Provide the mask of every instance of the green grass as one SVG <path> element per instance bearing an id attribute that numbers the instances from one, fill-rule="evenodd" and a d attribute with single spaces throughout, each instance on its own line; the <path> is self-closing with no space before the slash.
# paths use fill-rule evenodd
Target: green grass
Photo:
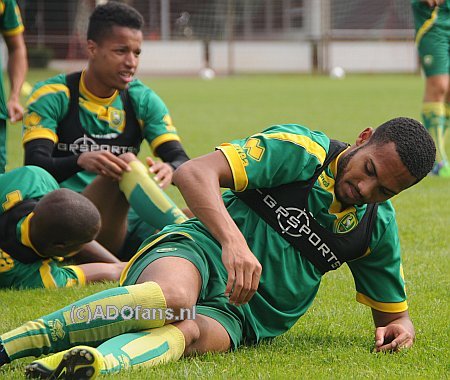
<path id="1" fill-rule="evenodd" d="M 369 308 L 356 303 L 353 281 L 349 269 L 345 268 L 325 276 L 320 291 L 310 311 L 287 334 L 255 347 L 246 347 L 234 353 L 203 356 L 149 369 L 137 369 L 132 372 L 108 377 L 112 379 L 177 378 L 308 378 L 337 378 L 442 379 L 450 377 L 448 353 L 450 334 L 449 322 L 450 224 L 450 180 L 426 178 L 417 186 L 406 191 L 393 200 L 397 211 L 411 316 L 417 331 L 417 340 L 412 350 L 394 355 L 372 353 L 373 327 Z M 242 76 L 205 81 L 195 78 L 143 78 L 167 103 L 186 148 L 192 157 L 212 151 L 217 144 L 254 133 L 272 124 L 285 123 L 301 123 L 313 129 L 322 130 L 337 139 L 353 142 L 361 130 L 400 115 L 419 118 L 423 84 L 420 76 L 398 75 L 350 75 L 342 81 L 320 76 Z M 1 333 L 27 320 L 38 317 L 88 294 L 107 288 L 111 284 L 97 284 L 83 288 L 54 290 L 0 291 Z M 9 129 L 9 169 L 22 165 L 20 128 L 14 126 Z M 0 371 L 0 378 L 10 379 L 21 378 L 24 365 L 31 359 L 23 359 Z M 28 80 L 33 83 L 48 76 L 48 72 L 30 72 Z M 174 188 L 169 191 L 178 203 L 182 204 L 181 198 Z"/>

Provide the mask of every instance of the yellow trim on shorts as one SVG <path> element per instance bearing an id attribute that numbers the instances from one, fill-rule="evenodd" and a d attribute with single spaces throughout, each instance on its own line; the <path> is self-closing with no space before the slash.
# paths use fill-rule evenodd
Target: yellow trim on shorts
<path id="1" fill-rule="evenodd" d="M 58 141 L 58 137 L 55 132 L 47 128 L 42 127 L 38 127 L 31 130 L 27 132 L 23 135 L 22 142 L 23 145 L 30 141 L 37 139 L 48 139 L 52 141 L 55 145 Z"/>
<path id="2" fill-rule="evenodd" d="M 15 36 L 23 33 L 24 31 L 24 26 L 22 25 L 20 25 L 16 27 L 16 28 L 8 30 L 2 30 L 2 35 L 7 37 L 11 36 Z"/>
<path id="3" fill-rule="evenodd" d="M 85 285 L 86 283 L 86 277 L 84 272 L 79 266 L 73 265 L 69 265 L 71 266 L 66 266 L 62 267 L 65 268 L 72 269 L 75 273 L 77 277 L 79 285 Z"/>
<path id="4" fill-rule="evenodd" d="M 141 248 L 130 260 L 122 272 L 119 280 L 119 284 L 122 285 L 125 281 L 127 277 L 128 272 L 131 267 L 138 259 L 142 254 L 146 253 L 147 250 L 168 236 L 173 235 L 181 235 L 188 238 L 189 239 L 194 241 L 194 240 L 191 235 L 185 232 L 171 232 L 164 234 L 153 240 Z"/>
<path id="5" fill-rule="evenodd" d="M 173 133 L 166 133 L 164 134 L 159 136 L 152 140 L 153 141 L 149 144 L 153 152 L 161 145 L 169 141 L 180 141 L 180 137 L 177 135 Z"/>
<path id="6" fill-rule="evenodd" d="M 43 261 L 41 266 L 39 269 L 40 275 L 45 288 L 57 288 L 58 286 L 56 282 L 51 273 L 51 268 L 50 264 L 51 260 L 47 260 Z"/>
<path id="7" fill-rule="evenodd" d="M 224 143 L 217 147 L 216 149 L 220 150 L 225 156 L 228 162 L 232 172 L 234 184 L 234 190 L 239 191 L 243 191 L 247 188 L 248 184 L 248 178 L 245 170 L 245 166 L 240 156 L 232 144 L 228 143 Z"/>
<path id="8" fill-rule="evenodd" d="M 438 16 L 439 8 L 440 7 L 436 6 L 433 11 L 431 15 L 430 19 L 426 20 L 423 24 L 418 30 L 416 34 L 415 43 L 418 46 L 425 33 L 433 26 Z"/>
<path id="9" fill-rule="evenodd" d="M 376 301 L 365 295 L 361 293 L 357 292 L 356 296 L 356 300 L 361 303 L 366 305 L 374 309 L 382 312 L 393 313 L 397 313 L 405 311 L 408 309 L 407 300 L 401 302 L 395 303 L 390 303 L 380 302 Z"/>

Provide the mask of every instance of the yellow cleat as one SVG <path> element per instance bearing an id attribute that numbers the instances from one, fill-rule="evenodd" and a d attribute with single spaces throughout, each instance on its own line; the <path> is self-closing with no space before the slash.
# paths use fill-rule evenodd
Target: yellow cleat
<path id="1" fill-rule="evenodd" d="M 77 380 L 87 380 L 96 378 L 99 375 L 102 364 L 103 358 L 99 351 L 94 348 L 86 346 L 78 346 L 68 350 L 40 359 L 34 361 L 26 367 L 25 372 L 27 378 L 32 379 L 47 379 L 52 380 L 56 379 Z"/>

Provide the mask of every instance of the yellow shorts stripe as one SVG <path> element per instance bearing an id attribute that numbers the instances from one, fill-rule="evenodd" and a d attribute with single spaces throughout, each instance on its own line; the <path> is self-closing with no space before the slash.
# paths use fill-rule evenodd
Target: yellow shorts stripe
<path id="1" fill-rule="evenodd" d="M 162 235 L 155 239 L 150 242 L 139 250 L 130 260 L 122 272 L 119 280 L 119 284 L 121 285 L 125 282 L 129 270 L 133 264 L 141 255 L 146 253 L 146 251 L 168 236 L 173 235 L 181 235 L 186 237 L 192 240 L 194 240 L 188 233 L 182 232 L 171 232 Z"/>
<path id="2" fill-rule="evenodd" d="M 426 20 L 423 24 L 418 30 L 416 34 L 415 43 L 418 46 L 425 33 L 433 26 L 437 18 L 439 10 L 439 7 L 436 6 L 433 11 L 431 15 L 430 19 Z"/>
<path id="3" fill-rule="evenodd" d="M 395 303 L 391 303 L 379 302 L 374 300 L 363 294 L 358 292 L 356 295 L 356 300 L 361 303 L 366 305 L 376 310 L 383 312 L 392 313 L 396 313 L 405 311 L 408 309 L 407 300 L 401 302 Z"/>

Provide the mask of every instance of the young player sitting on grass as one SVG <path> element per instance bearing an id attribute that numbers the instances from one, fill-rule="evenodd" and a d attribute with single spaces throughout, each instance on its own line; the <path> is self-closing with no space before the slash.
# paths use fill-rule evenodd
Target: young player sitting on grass
<path id="1" fill-rule="evenodd" d="M 23 123 L 23 141 L 25 152 L 25 165 L 41 166 L 54 176 L 61 186 L 81 193 L 98 174 L 117 180 L 128 167 L 118 156 L 126 152 L 137 154 L 144 139 L 148 142 L 152 150 L 163 161 L 155 161 L 149 158 L 147 162 L 159 186 L 152 188 L 152 196 L 148 199 L 167 197 L 162 190 L 171 183 L 174 169 L 186 161 L 188 157 L 181 144 L 167 107 L 158 95 L 135 77 L 141 51 L 143 18 L 135 9 L 123 3 L 112 1 L 96 7 L 89 20 L 87 36 L 87 66 L 81 73 L 61 74 L 36 84 L 27 102 Z M 146 223 L 135 214 L 140 211 L 132 207 L 129 217 L 127 238 L 122 247 L 114 247 L 111 251 L 123 260 L 128 260 L 143 240 L 152 233 L 168 224 L 181 222 L 187 219 L 179 209 L 171 208 L 163 213 L 155 204 L 153 218 Z M 103 193 L 98 196 L 106 200 L 109 194 Z"/>
<path id="2" fill-rule="evenodd" d="M 151 366 L 187 355 L 210 352 L 222 352 L 278 336 L 290 329 L 312 304 L 324 274 L 347 263 L 354 278 L 358 301 L 371 308 L 375 327 L 375 346 L 377 351 L 395 351 L 413 346 L 415 331 L 408 314 L 401 264 L 399 237 L 394 210 L 389 198 L 418 183 L 433 167 L 436 151 L 432 138 L 418 121 L 407 118 L 395 118 L 375 129 L 368 128 L 361 132 L 352 146 L 331 140 L 324 134 L 299 125 L 277 125 L 247 138 L 223 144 L 213 153 L 188 161 L 175 171 L 174 180 L 196 217 L 181 224 L 167 226 L 162 232 L 146 240 L 122 274 L 120 287 L 103 291 L 0 335 L 0 365 L 22 357 L 57 353 L 35 361 L 25 369 L 29 378 L 90 379 L 98 375 L 117 372 L 133 366 Z M 51 327 L 57 320 L 63 332 L 61 338 L 51 339 Z M 115 318 L 101 318 L 108 305 L 119 310 Z M 195 307 L 195 319 L 183 319 L 181 311 Z M 220 187 L 234 189 L 221 195 Z M 153 310 L 165 310 L 170 312 L 148 313 Z M 97 318 L 93 317 L 92 311 L 98 312 Z"/>

